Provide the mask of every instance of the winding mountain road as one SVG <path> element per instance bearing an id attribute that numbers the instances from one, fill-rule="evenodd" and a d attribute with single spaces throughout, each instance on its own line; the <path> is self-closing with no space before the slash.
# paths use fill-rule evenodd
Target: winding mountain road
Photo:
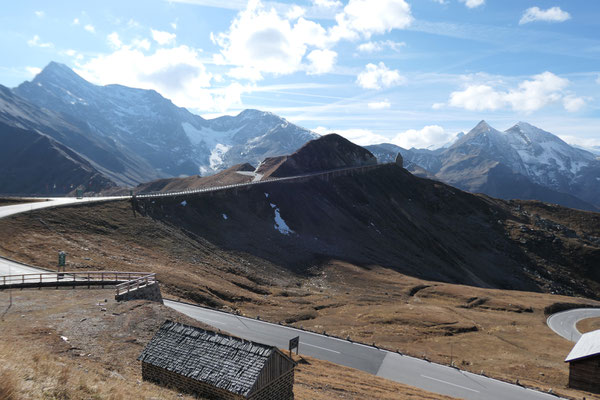
<path id="1" fill-rule="evenodd" d="M 565 311 L 550 315 L 547 319 L 547 325 L 556 333 L 562 337 L 573 342 L 577 342 L 581 338 L 582 333 L 578 331 L 576 326 L 579 321 L 590 318 L 600 317 L 600 309 L 596 308 L 581 308 Z"/>
<path id="2" fill-rule="evenodd" d="M 471 373 L 419 359 L 340 339 L 234 315 L 188 304 L 165 300 L 166 305 L 197 320 L 243 338 L 268 344 L 286 349 L 290 338 L 300 336 L 300 350 L 302 354 L 354 368 L 395 381 L 445 395 L 472 400 L 510 400 L 515 399 L 528 400 L 557 399 L 554 395 L 547 394 Z M 50 199 L 44 202 L 20 204 L 0 207 L 0 218 L 37 209 L 80 203 L 126 199 L 128 196 L 120 197 L 90 198 L 81 199 L 69 198 Z M 44 270 L 0 258 L 0 275 L 6 275 L 10 273 L 40 273 Z M 572 321 L 561 317 L 556 320 L 558 326 L 568 326 Z M 587 317 L 580 314 L 574 319 L 579 320 Z"/>
<path id="3" fill-rule="evenodd" d="M 388 379 L 433 392 L 459 398 L 474 400 L 529 400 L 556 399 L 556 396 L 528 389 L 515 385 L 419 359 L 340 339 L 257 320 L 226 313 L 175 301 L 165 300 L 165 305 L 206 324 L 246 339 L 284 348 L 288 347 L 289 339 L 300 336 L 300 353 L 306 355 L 364 371 Z"/>

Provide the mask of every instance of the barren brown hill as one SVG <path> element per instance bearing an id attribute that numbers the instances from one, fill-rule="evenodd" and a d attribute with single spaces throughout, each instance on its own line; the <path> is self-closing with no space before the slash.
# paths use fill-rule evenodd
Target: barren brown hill
<path id="1" fill-rule="evenodd" d="M 595 222 L 599 215 L 564 209 L 563 214 L 553 213 L 558 219 L 546 214 L 542 206 L 535 203 L 506 202 L 464 192 L 441 183 L 415 177 L 397 165 L 386 165 L 363 173 L 329 178 L 313 177 L 301 181 L 265 183 L 242 189 L 236 194 L 226 192 L 188 198 L 170 198 L 138 201 L 138 211 L 177 228 L 182 228 L 192 236 L 206 239 L 222 248 L 246 252 L 298 273 L 305 273 L 312 267 L 333 258 L 360 265 L 377 264 L 417 278 L 486 287 L 526 290 L 535 290 L 595 297 L 600 291 L 598 272 L 594 266 L 600 264 L 600 241 Z M 591 221 L 577 224 L 569 221 Z"/>
<path id="2" fill-rule="evenodd" d="M 252 165 L 245 163 L 236 165 L 214 175 L 204 177 L 197 175 L 180 178 L 166 178 L 138 185 L 133 192 L 137 193 L 162 192 L 167 192 L 198 189 L 210 187 L 230 185 L 240 183 L 246 183 L 253 180 L 253 176 L 252 172 L 256 169 Z"/>
<path id="3" fill-rule="evenodd" d="M 265 177 L 287 177 L 344 168 L 357 167 L 368 165 L 373 165 L 377 163 L 376 158 L 366 149 L 356 145 L 339 135 L 335 134 L 329 134 L 308 142 L 293 154 L 286 156 L 266 158 L 257 169 L 257 172 Z"/>
<path id="4" fill-rule="evenodd" d="M 56 251 L 66 250 L 69 270 L 122 270 L 143 269 L 157 272 L 166 298 L 181 297 L 201 304 L 275 322 L 279 322 L 364 342 L 419 357 L 425 356 L 435 362 L 450 363 L 451 356 L 460 368 L 512 381 L 518 379 L 524 384 L 578 397 L 595 398 L 587 393 L 567 391 L 568 367 L 563 361 L 573 344 L 553 333 L 545 324 L 546 311 L 555 304 L 600 305 L 590 300 L 539 293 L 486 289 L 421 280 L 372 264 L 361 266 L 334 260 L 313 265 L 304 273 L 298 274 L 248 253 L 225 249 L 162 221 L 133 214 L 127 201 L 33 212 L 2 220 L 0 227 L 0 254 L 47 268 L 54 268 Z M 329 383 L 319 383 L 309 378 L 305 384 L 317 393 L 321 390 L 332 398 L 365 398 L 365 392 L 343 393 L 344 380 L 351 382 L 354 372 L 344 373 L 339 380 L 335 371 L 323 367 Z M 23 313 L 14 309 L 16 320 Z M 526 223 L 525 227 L 535 230 L 535 225 Z M 379 386 L 378 393 L 386 392 Z"/>

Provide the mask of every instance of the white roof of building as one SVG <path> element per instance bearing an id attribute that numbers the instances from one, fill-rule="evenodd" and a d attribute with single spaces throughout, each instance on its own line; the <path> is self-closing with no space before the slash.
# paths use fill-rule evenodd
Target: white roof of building
<path id="1" fill-rule="evenodd" d="M 583 334 L 579 340 L 575 345 L 565 360 L 565 362 L 569 362 L 596 355 L 600 355 L 600 330 L 596 330 L 588 333 Z"/>

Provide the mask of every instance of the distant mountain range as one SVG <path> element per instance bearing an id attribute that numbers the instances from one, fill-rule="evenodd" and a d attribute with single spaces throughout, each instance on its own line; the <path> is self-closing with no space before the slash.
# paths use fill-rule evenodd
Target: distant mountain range
<path id="1" fill-rule="evenodd" d="M 574 208 L 597 211 L 600 207 L 600 160 L 597 155 L 585 150 L 571 146 L 552 134 L 522 121 L 502 133 L 488 125 L 484 120 L 449 147 L 435 150 L 417 149 L 407 150 L 391 144 L 366 146 L 381 162 L 391 161 L 399 151 L 404 158 L 406 167 L 417 175 L 437 179 L 467 191 L 484 193 L 494 197 L 509 199 L 535 199 Z"/>
<path id="2" fill-rule="evenodd" d="M 208 175 L 243 162 L 257 164 L 265 158 L 293 152 L 308 141 L 320 136 L 270 113 L 256 110 L 245 110 L 235 117 L 229 116 L 208 120 L 177 106 L 154 91 L 130 88 L 119 85 L 97 86 L 86 81 L 65 65 L 52 62 L 30 82 L 25 82 L 13 90 L 0 86 L 0 122 L 45 136 L 66 147 L 81 159 L 68 161 L 75 164 L 84 163 L 106 178 L 105 186 L 118 185 L 130 186 L 160 178 L 195 174 Z M 53 188 L 56 182 L 44 180 L 34 184 L 29 192 L 44 192 L 48 184 Z M 76 185 L 90 183 L 65 176 L 66 180 Z M 55 193 L 63 193 L 62 188 L 72 185 L 58 185 L 61 189 Z M 12 188 L 0 188 L 4 193 Z"/>
<path id="3" fill-rule="evenodd" d="M 97 86 L 86 81 L 65 65 L 52 62 L 30 82 L 25 82 L 12 90 L 0 85 L 0 137 L 4 145 L 0 150 L 2 178 L 0 184 L 0 193 L 26 193 L 57 194 L 68 193 L 81 186 L 95 192 L 118 186 L 132 186 L 164 178 L 213 174 L 239 164 L 251 163 L 255 168 L 266 159 L 269 165 L 286 160 L 278 156 L 292 153 L 319 135 L 268 112 L 247 109 L 236 116 L 225 116 L 208 120 L 177 106 L 154 91 L 131 88 L 119 85 Z M 569 145 L 551 133 L 522 122 L 501 133 L 482 121 L 467 134 L 459 133 L 453 141 L 438 149 L 406 149 L 390 144 L 366 146 L 381 162 L 394 161 L 397 153 L 401 153 L 406 167 L 416 175 L 442 181 L 462 189 L 501 198 L 535 199 L 575 208 L 597 211 L 600 207 L 600 155 Z M 333 161 L 311 160 L 314 165 Z M 290 161 L 286 161 L 291 172 L 294 168 Z"/>

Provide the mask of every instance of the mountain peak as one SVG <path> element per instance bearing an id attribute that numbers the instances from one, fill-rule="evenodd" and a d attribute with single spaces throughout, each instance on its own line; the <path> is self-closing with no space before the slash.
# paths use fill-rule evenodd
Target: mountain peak
<path id="1" fill-rule="evenodd" d="M 482 120 L 472 129 L 477 130 L 490 130 L 492 129 L 490 125 L 484 120 Z"/>
<path id="2" fill-rule="evenodd" d="M 37 75 L 36 75 L 32 82 L 37 83 L 51 82 L 57 84 L 62 87 L 68 82 L 71 84 L 84 85 L 92 85 L 81 77 L 69 67 L 64 64 L 52 61 Z"/>
<path id="3" fill-rule="evenodd" d="M 353 143 L 337 134 L 333 133 L 319 137 L 308 142 L 298 150 L 289 156 L 274 157 L 265 159 L 259 168 L 264 174 L 264 176 L 279 177 L 292 176 L 338 169 L 377 164 L 377 160 L 370 151 Z"/>

